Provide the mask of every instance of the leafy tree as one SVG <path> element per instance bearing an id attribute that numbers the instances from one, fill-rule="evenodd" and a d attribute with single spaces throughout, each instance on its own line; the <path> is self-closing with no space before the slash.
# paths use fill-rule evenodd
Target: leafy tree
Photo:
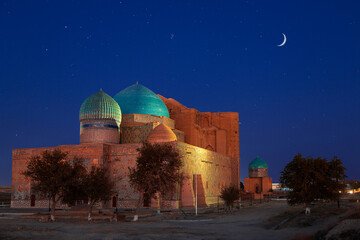
<path id="1" fill-rule="evenodd" d="M 76 200 L 83 199 L 88 199 L 88 207 L 89 209 L 88 220 L 91 220 L 91 216 L 93 207 L 97 202 L 108 200 L 111 196 L 113 192 L 113 185 L 107 173 L 107 169 L 103 168 L 93 167 L 88 171 L 84 165 L 82 159 L 76 157 L 71 160 L 67 160 L 67 154 L 58 149 L 53 150 L 55 151 L 44 151 L 41 155 L 32 157 L 29 162 L 26 170 L 22 173 L 31 179 L 33 191 L 44 197 L 49 197 L 51 200 L 51 220 L 55 221 L 55 208 L 57 203 L 61 202 L 69 204 L 74 204 Z"/>
<path id="2" fill-rule="evenodd" d="M 307 164 L 306 160 L 299 154 L 294 157 L 294 158 L 291 162 L 287 164 L 283 171 L 281 173 L 280 181 L 283 187 L 288 187 L 292 190 L 288 195 L 288 202 L 292 205 L 297 203 L 301 203 L 310 204 L 313 200 L 315 196 L 310 195 L 311 192 L 309 192 L 306 181 L 311 182 L 306 180 L 310 175 Z"/>
<path id="3" fill-rule="evenodd" d="M 27 178 L 28 176 L 31 180 L 31 187 L 34 192 L 44 197 L 49 197 L 51 200 L 51 220 L 54 221 L 55 219 L 55 210 L 56 204 L 62 200 L 66 191 L 66 186 L 72 186 L 74 178 L 72 177 L 74 173 L 72 164 L 66 159 L 68 154 L 58 149 L 53 150 L 55 151 L 49 151 L 47 150 L 41 153 L 41 155 L 33 156 L 28 163 L 27 168 L 23 173 Z"/>
<path id="4" fill-rule="evenodd" d="M 182 174 L 180 171 L 182 164 L 181 157 L 178 151 L 171 144 L 165 143 L 159 143 L 151 144 L 146 142 L 138 149 L 139 155 L 136 161 L 136 168 L 129 168 L 129 176 L 131 185 L 140 193 L 139 203 L 138 208 L 140 205 L 142 197 L 145 193 L 150 198 L 154 197 L 156 193 L 159 193 L 158 200 L 160 203 L 160 196 L 167 196 L 173 194 L 176 190 L 177 185 L 182 182 Z"/>
<path id="5" fill-rule="evenodd" d="M 75 204 L 76 200 L 85 199 L 87 198 L 85 194 L 83 186 L 84 184 L 84 178 L 86 177 L 87 171 L 86 166 L 85 168 L 83 161 L 85 161 L 81 158 L 75 157 L 72 163 L 72 169 L 71 167 L 69 174 L 69 178 L 72 180 L 64 182 L 64 186 L 62 202 L 71 206 Z"/>
<path id="6" fill-rule="evenodd" d="M 90 171 L 86 173 L 84 177 L 82 186 L 84 194 L 88 199 L 88 220 L 91 221 L 92 210 L 95 204 L 101 201 L 106 201 L 110 199 L 113 192 L 114 183 L 110 180 L 107 169 L 93 166 Z"/>
<path id="7" fill-rule="evenodd" d="M 288 201 L 290 205 L 299 204 L 305 204 L 307 207 L 312 202 L 319 199 L 330 200 L 338 200 L 339 189 L 343 180 L 345 176 L 344 172 L 345 170 L 340 159 L 335 158 L 329 162 L 322 158 L 314 158 L 308 157 L 306 158 L 299 154 L 297 154 L 290 163 L 289 162 L 281 173 L 280 181 L 284 187 L 288 187 L 290 190 L 288 196 Z"/>
<path id="8" fill-rule="evenodd" d="M 71 185 L 66 185 L 63 200 L 63 202 L 72 205 L 74 204 L 76 200 L 87 200 L 88 210 L 88 220 L 91 221 L 91 217 L 93 208 L 95 204 L 101 201 L 106 201 L 110 199 L 113 192 L 114 183 L 110 180 L 107 169 L 93 166 L 88 171 L 83 164 L 83 160 L 79 160 L 73 167 L 73 172 L 72 176 L 73 180 Z"/>
<path id="9" fill-rule="evenodd" d="M 241 190 L 236 186 L 233 185 L 231 186 L 226 187 L 221 190 L 220 198 L 223 199 L 227 207 L 231 210 L 235 201 L 239 199 L 240 197 Z"/>
<path id="10" fill-rule="evenodd" d="M 344 192 L 345 186 L 344 180 L 346 176 L 345 173 L 345 167 L 344 167 L 342 162 L 339 158 L 335 156 L 329 163 L 329 172 L 331 177 L 333 181 L 332 180 L 333 185 L 332 186 L 333 193 L 333 197 L 337 202 L 339 208 L 340 206 L 340 192 Z"/>

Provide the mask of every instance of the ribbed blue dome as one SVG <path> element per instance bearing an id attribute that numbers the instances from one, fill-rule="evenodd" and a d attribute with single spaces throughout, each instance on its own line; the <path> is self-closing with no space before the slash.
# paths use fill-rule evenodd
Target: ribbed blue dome
<path id="1" fill-rule="evenodd" d="M 266 168 L 267 170 L 268 166 L 267 163 L 262 159 L 260 157 L 256 157 L 251 163 L 250 161 L 249 168 L 249 169 L 253 169 Z"/>
<path id="2" fill-rule="evenodd" d="M 123 114 L 147 114 L 157 116 L 162 116 L 169 117 L 169 113 L 167 108 L 163 101 L 152 91 L 144 86 L 140 84 L 134 84 L 121 91 L 114 96 L 115 101 L 120 105 L 121 110 Z"/>
<path id="3" fill-rule="evenodd" d="M 80 108 L 79 117 L 80 117 L 80 121 L 84 120 L 95 119 L 112 119 L 116 121 L 120 126 L 122 115 L 121 109 L 118 104 L 112 97 L 107 94 L 102 90 L 101 90 L 87 98 L 82 104 Z"/>

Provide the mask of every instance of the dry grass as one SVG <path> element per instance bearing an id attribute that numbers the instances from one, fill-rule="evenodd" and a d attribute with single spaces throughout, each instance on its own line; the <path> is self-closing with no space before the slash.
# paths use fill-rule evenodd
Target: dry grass
<path id="1" fill-rule="evenodd" d="M 300 228 L 312 226 L 325 219 L 330 217 L 339 216 L 343 214 L 351 209 L 351 205 L 345 205 L 340 208 L 339 209 L 335 203 L 320 203 L 311 208 L 311 214 L 305 216 L 304 207 L 296 206 L 289 210 L 285 212 L 279 214 L 267 220 L 264 224 L 266 228 L 281 229 L 291 227 Z"/>

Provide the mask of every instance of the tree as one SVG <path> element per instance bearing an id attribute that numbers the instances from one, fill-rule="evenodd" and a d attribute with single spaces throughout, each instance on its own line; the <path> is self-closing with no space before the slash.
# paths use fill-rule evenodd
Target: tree
<path id="1" fill-rule="evenodd" d="M 93 166 L 90 171 L 85 174 L 84 177 L 82 186 L 84 194 L 88 199 L 88 220 L 91 221 L 92 210 L 95 204 L 101 201 L 106 201 L 110 199 L 113 192 L 114 183 L 110 180 L 107 169 Z"/>
<path id="2" fill-rule="evenodd" d="M 231 186 L 226 187 L 221 190 L 220 198 L 224 200 L 226 205 L 229 208 L 230 212 L 232 208 L 235 201 L 239 199 L 240 197 L 241 190 L 236 186 L 233 185 Z"/>
<path id="3" fill-rule="evenodd" d="M 74 185 L 74 177 L 75 173 L 72 164 L 67 159 L 67 153 L 63 152 L 58 149 L 53 150 L 55 151 L 49 151 L 47 150 L 41 153 L 41 155 L 33 156 L 28 163 L 27 168 L 23 173 L 26 177 L 30 178 L 31 182 L 31 189 L 36 193 L 44 197 L 48 197 L 51 201 L 51 220 L 54 221 L 55 219 L 55 208 L 57 203 L 61 201 L 64 196 L 66 192 L 66 186 Z M 77 166 L 77 163 L 74 164 Z"/>
<path id="4" fill-rule="evenodd" d="M 340 183 L 345 177 L 344 170 L 341 159 L 335 158 L 329 162 L 325 159 L 321 158 L 314 158 L 308 157 L 306 158 L 299 154 L 297 154 L 290 163 L 287 164 L 281 174 L 280 181 L 284 187 L 286 187 L 290 189 L 288 196 L 288 201 L 290 205 L 299 204 L 304 204 L 308 207 L 311 203 L 318 199 L 329 200 L 338 200 L 338 198 Z"/>
<path id="5" fill-rule="evenodd" d="M 87 171 L 86 167 L 84 165 L 84 160 L 81 158 L 75 157 L 73 161 L 71 162 L 73 163 L 69 173 L 69 177 L 72 181 L 65 181 L 64 184 L 64 188 L 63 193 L 62 202 L 71 206 L 75 204 L 76 200 L 85 199 L 87 198 L 85 194 L 83 186 L 84 184 L 84 178 L 86 177 Z"/>
<path id="6" fill-rule="evenodd" d="M 333 183 L 332 188 L 334 192 L 334 196 L 333 196 L 337 201 L 338 207 L 340 207 L 340 193 L 344 191 L 345 187 L 345 185 L 344 180 L 346 176 L 345 173 L 345 167 L 344 167 L 342 162 L 339 158 L 335 156 L 329 163 L 329 172 L 331 177 L 333 181 L 331 182 Z"/>
<path id="7" fill-rule="evenodd" d="M 140 205 L 143 194 L 146 194 L 150 199 L 154 197 L 156 193 L 158 193 L 159 209 L 160 207 L 160 196 L 168 196 L 174 193 L 178 185 L 182 180 L 182 174 L 180 171 L 182 164 L 181 157 L 177 149 L 168 143 L 159 143 L 151 144 L 146 142 L 138 149 L 139 155 L 136 161 L 136 166 L 133 168 L 129 168 L 129 176 L 131 185 L 140 193 L 138 208 Z"/>
<path id="8" fill-rule="evenodd" d="M 67 159 L 67 154 L 58 149 L 53 150 L 55 151 L 45 151 L 40 155 L 31 157 L 26 170 L 22 173 L 31 179 L 32 187 L 32 191 L 39 194 L 44 197 L 49 197 L 51 200 L 51 220 L 55 221 L 55 205 L 61 201 L 68 204 L 74 204 L 76 200 L 88 198 L 88 220 L 91 220 L 91 215 L 93 207 L 97 202 L 108 200 L 113 192 L 113 185 L 107 173 L 107 169 L 104 168 L 92 167 L 88 172 L 83 163 L 83 159 L 76 157 L 70 160 Z"/>
<path id="9" fill-rule="evenodd" d="M 72 170 L 74 174 L 71 174 L 73 184 L 64 186 L 64 196 L 62 201 L 70 205 L 74 204 L 76 200 L 87 200 L 88 210 L 88 220 L 91 221 L 91 217 L 93 208 L 95 204 L 101 201 L 106 201 L 110 199 L 113 192 L 114 183 L 110 180 L 107 169 L 93 166 L 88 170 L 86 168 L 83 164 L 83 160 L 79 159 L 73 166 Z"/>

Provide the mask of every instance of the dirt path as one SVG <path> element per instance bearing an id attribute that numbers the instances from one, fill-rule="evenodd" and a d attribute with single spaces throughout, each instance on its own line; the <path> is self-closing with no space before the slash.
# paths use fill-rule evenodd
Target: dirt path
<path id="1" fill-rule="evenodd" d="M 31 219 L 21 219 L 17 217 L 4 219 L 0 218 L 0 239 L 248 239 L 252 240 L 259 239 L 291 239 L 296 236 L 314 233 L 320 228 L 326 226 L 326 221 L 320 225 L 304 228 L 286 228 L 278 230 L 268 229 L 264 228 L 264 222 L 271 217 L 289 209 L 285 202 L 273 202 L 271 203 L 265 203 L 261 205 L 243 209 L 235 213 L 227 215 L 208 214 L 205 219 L 195 220 L 168 220 L 149 222 L 143 222 L 107 223 L 103 222 L 97 223 L 89 223 L 82 221 L 61 221 L 53 223 L 41 223 Z"/>

